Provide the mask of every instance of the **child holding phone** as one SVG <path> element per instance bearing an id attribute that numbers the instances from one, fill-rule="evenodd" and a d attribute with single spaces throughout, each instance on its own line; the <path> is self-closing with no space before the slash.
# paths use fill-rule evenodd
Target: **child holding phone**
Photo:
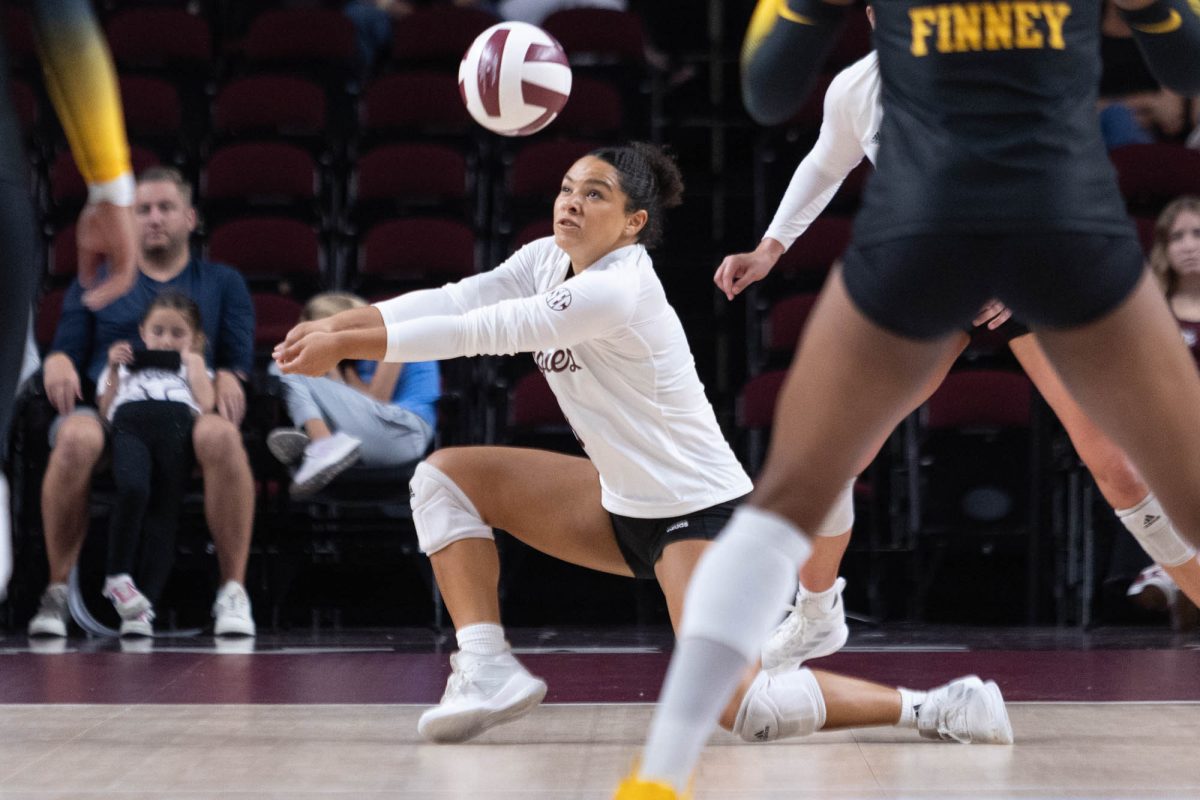
<path id="1" fill-rule="evenodd" d="M 128 341 L 114 342 L 108 353 L 108 366 L 101 380 L 99 410 L 111 425 L 112 467 L 118 497 L 111 517 L 104 596 L 112 601 L 121 619 L 121 636 L 153 636 L 154 606 L 170 573 L 183 490 L 194 465 L 191 434 L 195 417 L 214 408 L 213 378 L 204 361 L 204 338 L 198 305 L 182 293 L 168 291 L 157 295 L 148 308 L 138 330 L 146 349 L 135 350 Z"/>

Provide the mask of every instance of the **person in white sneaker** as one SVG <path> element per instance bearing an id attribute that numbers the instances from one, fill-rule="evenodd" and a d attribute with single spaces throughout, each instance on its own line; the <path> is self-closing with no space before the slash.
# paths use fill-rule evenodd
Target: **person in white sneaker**
<path id="1" fill-rule="evenodd" d="M 400 364 L 363 361 L 338 364 L 327 376 L 282 375 L 289 415 L 298 428 L 279 428 L 270 433 L 266 442 L 273 455 L 285 465 L 295 466 L 290 494 L 298 499 L 314 494 L 356 462 L 371 467 L 398 466 L 414 462 L 426 453 L 433 439 L 440 384 L 438 363 L 431 361 Z M 299 322 L 323 319 L 346 310 L 365 307 L 367 302 L 350 293 L 333 292 L 316 295 L 306 303 Z"/>
<path id="2" fill-rule="evenodd" d="M 873 52 L 838 74 L 827 89 L 819 139 L 797 168 L 767 230 L 754 252 L 727 255 L 715 271 L 714 282 L 731 302 L 750 285 L 767 277 L 777 262 L 826 207 L 847 175 L 865 158 L 874 163 L 880 147 L 879 132 L 883 120 L 878 55 Z M 1092 474 L 1102 495 L 1137 541 L 1169 573 L 1193 602 L 1200 603 L 1200 564 L 1196 550 L 1180 537 L 1128 456 L 1082 411 L 1044 355 L 1035 335 L 1014 321 L 1005 307 L 992 302 L 981 311 L 974 324 L 1000 330 L 1023 369 L 1061 421 L 1078 454 Z M 853 513 L 852 482 L 839 495 L 834 510 L 846 523 L 839 535 L 815 537 L 811 559 L 801 568 L 796 604 L 763 647 L 763 664 L 797 663 L 830 654 L 844 645 L 848 634 L 841 598 L 844 581 L 837 576 L 840 563 L 849 542 Z M 939 385 L 959 354 L 969 345 L 971 335 L 966 331 L 911 407 L 918 408 Z M 1151 257 L 1151 263 L 1165 262 L 1166 237 L 1176 214 L 1200 206 L 1180 203 L 1156 237 L 1156 247 L 1165 251 L 1162 258 Z M 864 470 L 887 439 L 880 441 L 858 468 Z M 865 11 L 874 26 L 874 11 L 869 5 Z M 1161 276 L 1169 267 L 1154 267 Z M 1175 241 L 1187 238 L 1177 232 Z"/>
<path id="3" fill-rule="evenodd" d="M 199 309 L 195 302 L 180 292 L 166 291 L 156 296 L 149 306 L 138 330 L 145 349 L 135 351 L 130 342 L 118 341 L 109 348 L 109 364 L 99 387 L 98 409 L 111 425 L 113 475 L 118 494 L 109 521 L 107 573 L 103 594 L 112 601 L 122 620 L 122 635 L 149 635 L 141 623 L 146 615 L 153 619 L 152 607 L 162 593 L 174 562 L 175 541 L 184 491 L 195 462 L 190 446 L 195 417 L 213 409 L 215 400 L 212 377 L 204 361 L 204 338 Z M 143 588 L 135 585 L 133 573 Z"/>
<path id="4" fill-rule="evenodd" d="M 205 413 L 194 421 L 191 446 L 205 483 L 205 516 L 214 544 L 223 583 L 244 584 L 253 525 L 254 481 L 239 427 L 245 414 L 245 396 L 241 382 L 253 369 L 254 312 L 245 280 L 234 268 L 193 257 L 188 243 L 197 223 L 190 184 L 174 168 L 152 167 L 140 174 L 132 197 L 137 244 L 134 288 L 101 308 L 88 304 L 89 295 L 79 281 L 72 284 L 65 297 L 55 337 L 42 368 L 46 399 L 58 414 L 49 431 L 51 453 L 41 487 L 41 505 L 50 581 L 40 608 L 27 626 L 31 636 L 66 636 L 69 613 L 57 602 L 78 559 L 87 530 L 90 481 L 108 446 L 108 430 L 94 407 L 83 404 L 87 381 L 98 382 L 107 366 L 108 348 L 118 340 L 132 341 L 149 304 L 162 290 L 173 289 L 192 297 L 200 308 L 211 362 L 214 367 L 215 413 Z M 255 628 L 247 606 L 217 604 L 213 630 L 218 635 L 253 635 Z"/>
<path id="5" fill-rule="evenodd" d="M 471 447 L 438 450 L 418 466 L 410 484 L 414 523 L 455 626 L 458 648 L 442 701 L 421 716 L 417 729 L 427 740 L 461 742 L 534 709 L 548 689 L 515 658 L 503 632 L 497 589 L 500 567 L 492 530 L 499 527 L 548 555 L 604 572 L 659 581 L 676 628 L 689 612 L 684 591 L 699 559 L 752 484 L 724 438 L 697 375 L 681 323 L 667 300 L 646 248 L 659 243 L 664 210 L 681 202 L 682 180 L 675 163 L 654 145 L 638 144 L 598 149 L 569 167 L 554 206 L 554 235 L 527 245 L 496 269 L 438 289 L 410 293 L 389 301 L 299 325 L 275 351 L 284 374 L 324 375 L 346 357 L 405 362 L 491 353 L 533 352 L 588 458 L 523 448 Z M 752 743 L 845 726 L 914 724 L 912 693 L 835 674 L 804 669 L 769 673 L 751 669 L 726 706 L 722 724 Z M 730 694 L 713 689 L 723 706 Z"/>

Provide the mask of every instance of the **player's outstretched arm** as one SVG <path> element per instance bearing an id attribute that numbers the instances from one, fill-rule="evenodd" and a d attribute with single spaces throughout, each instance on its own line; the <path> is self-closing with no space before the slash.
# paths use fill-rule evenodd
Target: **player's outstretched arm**
<path id="1" fill-rule="evenodd" d="M 108 304 L 128 291 L 136 277 L 134 228 L 130 209 L 134 194 L 134 181 L 112 58 L 87 0 L 34 0 L 31 7 L 33 30 L 43 62 L 47 90 L 59 116 L 78 167 L 89 187 L 89 199 L 78 224 L 79 274 L 85 288 L 84 303 L 94 309 Z M 107 261 L 107 272 L 104 282 L 95 283 L 100 265 Z"/>
<path id="2" fill-rule="evenodd" d="M 833 33 L 840 23 L 851 0 L 759 0 L 746 35 L 741 56 L 743 99 L 750 116 L 763 125 L 778 124 L 795 114 L 806 98 L 813 79 L 835 41 Z"/>
<path id="3" fill-rule="evenodd" d="M 1200 5 L 1192 0 L 1115 0 L 1121 14 L 1130 27 L 1152 73 L 1166 87 L 1180 94 L 1191 96 L 1200 92 Z"/>

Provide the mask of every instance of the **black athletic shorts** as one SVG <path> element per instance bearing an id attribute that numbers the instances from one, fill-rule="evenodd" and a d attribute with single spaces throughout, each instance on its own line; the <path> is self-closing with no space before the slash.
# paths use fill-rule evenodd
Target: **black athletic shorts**
<path id="1" fill-rule="evenodd" d="M 981 307 L 994 297 L 1008 306 L 1019 321 L 1032 327 L 1067 328 L 1086 324 L 1110 312 L 1129 296 L 1143 273 L 1143 254 L 1135 236 L 1056 232 L 1032 232 L 1019 234 L 929 234 L 906 237 L 861 247 L 852 244 L 845 255 L 842 277 L 853 303 L 872 321 L 900 335 L 917 339 L 931 339 L 969 326 Z"/>
<path id="2" fill-rule="evenodd" d="M 681 516 L 661 519 L 641 519 L 609 513 L 620 551 L 637 579 L 655 579 L 654 567 L 666 546 L 676 541 L 689 540 L 714 540 L 745 498 L 745 496 Z"/>

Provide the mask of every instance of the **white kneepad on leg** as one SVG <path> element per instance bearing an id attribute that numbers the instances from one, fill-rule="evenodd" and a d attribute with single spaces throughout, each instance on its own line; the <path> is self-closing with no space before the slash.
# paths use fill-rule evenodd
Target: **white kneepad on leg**
<path id="1" fill-rule="evenodd" d="M 446 474 L 426 462 L 417 465 L 410 483 L 410 502 L 420 550 L 427 555 L 432 555 L 455 541 L 471 538 L 494 539 L 493 529 L 483 521 L 471 500 Z"/>
<path id="2" fill-rule="evenodd" d="M 814 536 L 827 537 L 833 537 L 841 535 L 851 530 L 855 519 L 855 515 L 853 499 L 853 488 L 857 478 L 852 478 L 843 488 L 837 496 L 832 507 L 826 516 L 812 533 Z"/>
<path id="3" fill-rule="evenodd" d="M 783 738 L 810 735 L 825 726 L 826 708 L 821 689 L 813 673 L 806 668 L 772 675 L 764 671 L 759 673 L 743 698 L 732 731 L 748 742 L 765 742 Z"/>
<path id="4" fill-rule="evenodd" d="M 1116 512 L 1121 521 L 1151 558 L 1160 565 L 1169 567 L 1180 566 L 1198 555 L 1196 549 L 1181 537 L 1165 514 L 1156 497 L 1151 493 L 1138 505 L 1133 508 Z"/>

